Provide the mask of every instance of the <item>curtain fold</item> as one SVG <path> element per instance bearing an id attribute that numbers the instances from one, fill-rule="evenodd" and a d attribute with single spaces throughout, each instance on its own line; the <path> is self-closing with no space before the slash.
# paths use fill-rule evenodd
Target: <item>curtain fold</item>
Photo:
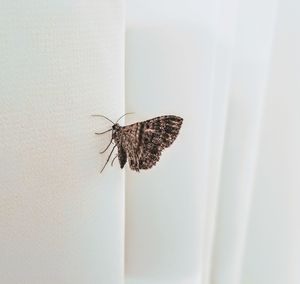
<path id="1" fill-rule="evenodd" d="M 231 73 L 226 126 L 221 173 L 219 185 L 219 195 L 216 222 L 214 256 L 211 262 L 212 272 L 211 283 L 240 283 L 243 264 L 251 205 L 254 186 L 255 172 L 257 164 L 257 155 L 260 139 L 260 131 L 262 120 L 263 103 L 270 70 L 270 62 L 275 25 L 277 2 L 273 1 L 250 1 L 239 1 L 235 34 L 235 43 L 233 47 L 232 69 Z M 255 23 L 251 22 L 255 16 Z M 230 261 L 227 260 L 230 255 Z"/>
<path id="2" fill-rule="evenodd" d="M 128 0 L 126 58 L 126 106 L 128 111 L 142 111 L 141 120 L 154 111 L 165 112 L 170 110 L 181 114 L 184 118 L 182 143 L 188 145 L 171 160 L 185 165 L 180 168 L 168 165 L 169 174 L 159 175 L 153 172 L 145 177 L 128 174 L 127 188 L 126 235 L 126 278 L 128 283 L 195 283 L 200 284 L 299 283 L 298 265 L 299 261 L 299 228 L 297 218 L 299 214 L 299 178 L 297 174 L 300 160 L 297 144 L 299 140 L 299 65 L 297 53 L 299 46 L 298 18 L 299 3 L 295 1 L 259 1 L 237 0 L 199 1 L 145 1 L 142 7 L 137 0 Z M 197 228 L 192 229 L 180 222 L 186 218 L 197 221 Z M 202 199 L 189 204 L 189 210 L 182 206 L 188 201 L 188 196 Z M 192 257 L 193 253 L 184 255 L 181 251 L 194 252 L 200 257 Z M 180 249 L 169 246 L 176 240 Z M 183 262 L 189 263 L 179 269 L 176 265 Z M 198 136 L 197 149 L 192 146 Z M 195 171 L 197 179 L 188 174 Z M 197 103 L 197 115 L 193 117 Z M 176 143 L 170 151 L 176 151 Z M 167 181 L 173 179 L 172 187 Z"/>

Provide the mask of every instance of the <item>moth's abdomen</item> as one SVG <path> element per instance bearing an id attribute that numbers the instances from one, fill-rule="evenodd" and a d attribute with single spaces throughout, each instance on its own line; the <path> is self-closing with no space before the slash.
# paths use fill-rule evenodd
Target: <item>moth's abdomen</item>
<path id="1" fill-rule="evenodd" d="M 118 157 L 121 169 L 124 167 L 127 161 L 127 156 L 126 152 L 122 146 L 121 144 L 119 147 L 118 145 Z"/>

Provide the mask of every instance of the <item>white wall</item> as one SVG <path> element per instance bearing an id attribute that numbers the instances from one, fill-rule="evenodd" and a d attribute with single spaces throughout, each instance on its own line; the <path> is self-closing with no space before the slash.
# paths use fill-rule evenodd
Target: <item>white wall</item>
<path id="1" fill-rule="evenodd" d="M 105 158 L 100 158 L 99 151 L 108 141 L 108 135 L 102 140 L 94 135 L 94 130 L 104 130 L 109 126 L 105 121 L 89 116 L 94 113 L 106 114 L 114 119 L 124 112 L 123 68 L 124 34 L 123 2 L 118 0 L 88 1 L 33 1 L 2 1 L 0 12 L 0 130 L 1 134 L 0 145 L 0 282 L 5 284 L 34 283 L 65 284 L 99 283 L 116 284 L 123 282 L 123 205 L 124 185 L 122 171 L 109 168 L 104 175 L 98 174 Z"/>

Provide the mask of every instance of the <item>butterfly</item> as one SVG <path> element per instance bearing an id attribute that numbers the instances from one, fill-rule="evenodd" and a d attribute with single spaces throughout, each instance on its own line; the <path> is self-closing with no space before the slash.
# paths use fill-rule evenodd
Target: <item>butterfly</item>
<path id="1" fill-rule="evenodd" d="M 128 113 L 122 116 L 115 122 L 111 120 L 103 115 L 92 115 L 95 116 L 99 116 L 105 118 L 113 124 L 111 129 L 103 132 L 96 132 L 95 135 L 101 135 L 111 131 L 112 133 L 110 142 L 104 150 L 100 152 L 101 154 L 107 151 L 111 144 L 115 144 L 114 145 L 104 165 L 101 170 L 102 173 L 110 159 L 116 147 L 118 151 L 111 163 L 113 165 L 114 160 L 118 157 L 121 169 L 124 167 L 127 161 L 131 169 L 135 171 L 150 169 L 159 161 L 161 153 L 164 149 L 169 147 L 175 140 L 181 127 L 183 120 L 181 117 L 173 115 L 166 115 L 153 118 L 145 121 L 139 122 L 124 126 L 119 125 L 118 122 L 121 118 L 128 114 Z"/>

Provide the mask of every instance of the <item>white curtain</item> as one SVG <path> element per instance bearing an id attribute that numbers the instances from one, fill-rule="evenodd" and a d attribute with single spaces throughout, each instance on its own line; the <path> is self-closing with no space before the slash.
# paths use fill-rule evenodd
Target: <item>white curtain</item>
<path id="1" fill-rule="evenodd" d="M 123 284 L 300 284 L 300 175 L 300 114 L 299 3 L 295 0 L 149 0 L 33 1 L 4 1 L 0 3 L 0 213 L 0 283 L 11 284 L 28 283 Z M 99 156 L 99 150 L 109 142 L 110 136 L 96 137 L 93 132 L 107 130 L 111 126 L 107 121 L 89 117 L 94 113 L 104 114 L 114 120 L 124 113 L 124 104 L 127 111 L 134 111 L 134 115 L 125 117 L 128 123 L 165 114 L 175 114 L 184 117 L 182 129 L 174 144 L 164 151 L 158 164 L 151 170 L 139 173 L 127 170 L 125 177 L 116 163 L 99 176 L 99 171 L 107 156 Z M 126 27 L 124 18 L 127 9 Z"/>
<path id="2" fill-rule="evenodd" d="M 118 169 L 111 169 L 100 176 L 100 170 L 106 158 L 99 155 L 99 151 L 109 142 L 109 136 L 99 138 L 94 132 L 108 129 L 110 124 L 98 118 L 93 118 L 90 114 L 101 113 L 116 119 L 124 110 L 124 2 L 119 0 L 83 1 L 34 1 L 18 1 L 2 0 L 0 4 L 0 196 L 0 283 L 11 284 L 69 284 L 88 284 L 97 283 L 118 284 L 123 282 L 124 188 L 123 173 Z"/>
<path id="3" fill-rule="evenodd" d="M 300 63 L 298 53 L 300 41 L 299 34 L 299 2 L 292 0 L 284 0 L 152 1 L 127 0 L 126 64 L 126 110 L 140 112 L 140 119 L 165 112 L 174 112 L 185 117 L 183 128 L 178 140 L 161 161 L 160 172 L 137 176 L 128 173 L 126 188 L 126 223 L 125 272 L 127 283 L 248 284 L 300 284 L 300 226 L 298 217 L 300 213 L 300 180 L 298 172 L 300 167 L 300 102 L 299 87 Z"/>

